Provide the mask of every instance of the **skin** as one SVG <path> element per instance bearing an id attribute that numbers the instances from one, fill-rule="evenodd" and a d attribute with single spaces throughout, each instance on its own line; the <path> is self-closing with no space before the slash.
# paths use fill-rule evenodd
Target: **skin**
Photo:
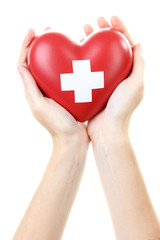
<path id="1" fill-rule="evenodd" d="M 128 134 L 129 125 L 132 114 L 143 98 L 144 92 L 144 61 L 140 44 L 135 45 L 126 28 L 122 22 L 118 17 L 112 17 L 110 25 L 103 17 L 98 19 L 99 28 L 112 27 L 123 33 L 128 39 L 133 49 L 134 59 L 132 72 L 129 77 L 120 84 L 113 93 L 105 109 L 88 122 L 87 130 L 92 142 L 95 159 L 106 198 L 108 203 L 117 240 L 160 240 L 160 225 L 150 200 L 137 162 L 135 154 L 132 148 Z M 84 26 L 84 30 L 87 36 L 93 32 L 93 28 L 88 24 Z"/>
<path id="2" fill-rule="evenodd" d="M 26 60 L 28 49 L 35 35 L 34 30 L 29 30 L 23 42 L 18 62 L 18 69 L 21 76 L 24 87 L 25 94 L 32 112 L 34 116 L 49 132 L 53 141 L 53 151 L 46 169 L 40 184 L 34 195 L 28 208 L 12 240 L 57 240 L 61 239 L 64 229 L 76 195 L 84 169 L 86 157 L 89 144 L 89 140 L 85 124 L 77 122 L 71 114 L 53 100 L 43 96 L 31 74 L 28 68 Z"/>
<path id="3" fill-rule="evenodd" d="M 92 141 L 93 149 L 97 166 L 104 191 L 109 207 L 117 240 L 156 240 L 160 239 L 160 228 L 159 223 L 151 203 L 130 142 L 128 134 L 129 123 L 132 114 L 143 98 L 144 92 L 144 61 L 140 44 L 135 45 L 122 21 L 117 17 L 112 17 L 110 25 L 102 16 L 98 20 L 99 28 L 112 27 L 123 33 L 128 39 L 133 49 L 134 59 L 133 68 L 130 76 L 119 85 L 111 96 L 106 108 L 89 121 L 87 125 L 77 122 L 70 113 L 51 99 L 43 96 L 36 83 L 29 71 L 26 61 L 28 49 L 35 35 L 34 30 L 29 30 L 23 42 L 18 63 L 18 69 L 23 81 L 25 93 L 32 112 L 35 117 L 49 132 L 53 141 L 53 151 L 47 167 L 41 182 L 12 240 L 56 240 L 61 239 L 70 211 L 78 189 L 83 172 L 90 139 Z M 93 28 L 89 24 L 85 24 L 84 29 L 86 36 L 93 32 Z"/>

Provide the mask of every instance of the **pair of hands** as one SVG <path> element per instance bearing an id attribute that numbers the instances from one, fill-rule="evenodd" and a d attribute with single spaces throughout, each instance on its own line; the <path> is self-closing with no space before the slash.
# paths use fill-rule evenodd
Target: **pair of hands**
<path id="1" fill-rule="evenodd" d="M 87 124 L 78 122 L 75 119 L 69 112 L 53 100 L 43 96 L 40 90 L 30 72 L 27 65 L 27 54 L 30 45 L 35 36 L 34 30 L 29 30 L 23 42 L 18 62 L 18 69 L 23 81 L 25 94 L 30 106 L 32 112 L 34 116 L 50 133 L 54 141 L 60 142 L 64 141 L 66 142 L 72 138 L 77 139 L 79 138 L 88 144 L 90 140 L 94 142 L 101 138 L 105 137 L 109 133 L 110 129 L 120 129 L 124 131 L 128 130 L 129 121 L 132 114 L 143 98 L 144 90 L 144 61 L 140 44 L 135 45 L 124 24 L 118 17 L 115 16 L 111 18 L 111 25 L 106 21 L 104 17 L 99 17 L 97 21 L 100 29 L 101 28 L 111 27 L 119 31 L 127 37 L 133 49 L 133 54 L 134 58 L 132 71 L 129 77 L 119 84 L 111 96 L 105 108 L 88 122 Z M 84 29 L 86 37 L 94 31 L 90 24 L 85 24 Z"/>

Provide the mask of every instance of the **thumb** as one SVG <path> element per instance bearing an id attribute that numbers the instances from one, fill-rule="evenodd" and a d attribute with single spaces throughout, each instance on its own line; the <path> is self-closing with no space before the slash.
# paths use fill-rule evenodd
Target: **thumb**
<path id="1" fill-rule="evenodd" d="M 19 65 L 18 68 L 18 70 L 21 76 L 23 82 L 25 94 L 28 101 L 30 105 L 30 106 L 34 106 L 35 105 L 41 100 L 43 95 L 42 94 L 37 84 L 33 78 L 31 74 L 28 69 L 24 66 L 23 65 Z"/>
<path id="2" fill-rule="evenodd" d="M 144 74 L 145 62 L 143 57 L 142 48 L 140 43 L 136 44 L 133 48 L 133 68 L 130 76 L 132 76 L 135 82 L 135 79 L 143 81 L 144 79 Z"/>

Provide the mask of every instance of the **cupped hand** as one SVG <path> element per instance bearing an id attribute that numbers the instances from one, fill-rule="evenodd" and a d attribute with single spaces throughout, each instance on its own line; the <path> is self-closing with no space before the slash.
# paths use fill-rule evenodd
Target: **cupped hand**
<path id="1" fill-rule="evenodd" d="M 130 119 L 133 112 L 142 100 L 144 93 L 144 61 L 142 53 L 141 44 L 134 44 L 134 43 L 125 26 L 122 22 L 118 17 L 115 16 L 111 18 L 111 25 L 106 21 L 104 17 L 98 18 L 98 24 L 100 28 L 104 28 L 108 27 L 113 28 L 119 31 L 126 36 L 131 45 L 133 52 L 133 65 L 132 70 L 128 78 L 121 82 L 114 91 L 111 96 L 105 108 L 88 122 L 88 133 L 92 141 L 94 139 L 96 140 L 98 136 L 103 135 L 106 131 L 112 127 L 121 126 L 121 128 L 128 129 Z M 94 31 L 90 24 L 85 24 L 84 29 L 86 36 L 90 35 Z"/>
<path id="2" fill-rule="evenodd" d="M 30 72 L 27 63 L 27 56 L 29 47 L 35 36 L 34 30 L 29 30 L 22 44 L 22 45 L 18 62 L 18 69 L 22 79 L 24 87 L 25 94 L 29 104 L 32 112 L 34 116 L 50 133 L 53 139 L 59 139 L 59 140 L 63 139 L 67 140 L 71 137 L 75 137 L 75 135 L 78 139 L 85 140 L 85 142 L 88 142 L 88 136 L 85 124 L 76 121 L 76 119 L 65 109 L 57 103 L 51 99 L 44 96 L 37 85 L 37 84 Z"/>

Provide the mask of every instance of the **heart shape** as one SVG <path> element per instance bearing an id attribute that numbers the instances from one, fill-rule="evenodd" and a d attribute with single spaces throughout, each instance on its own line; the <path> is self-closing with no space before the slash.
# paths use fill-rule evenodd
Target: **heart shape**
<path id="1" fill-rule="evenodd" d="M 29 49 L 28 56 L 28 63 L 30 71 L 43 93 L 48 97 L 53 99 L 71 113 L 78 121 L 83 122 L 90 119 L 105 107 L 111 95 L 119 83 L 123 81 L 130 74 L 133 59 L 131 46 L 126 38 L 122 33 L 110 28 L 106 28 L 93 33 L 81 44 L 78 44 L 71 40 L 66 36 L 60 33 L 54 32 L 46 32 L 34 39 Z"/>

